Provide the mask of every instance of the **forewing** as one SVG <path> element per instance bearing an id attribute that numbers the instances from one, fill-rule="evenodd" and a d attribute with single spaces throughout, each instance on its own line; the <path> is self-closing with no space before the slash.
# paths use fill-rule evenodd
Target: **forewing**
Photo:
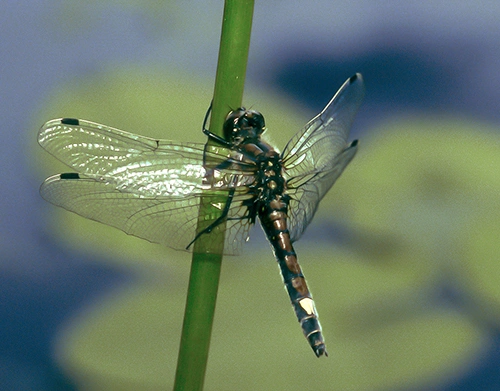
<path id="1" fill-rule="evenodd" d="M 208 186 L 203 182 L 206 172 L 203 164 L 205 156 L 209 156 L 216 165 L 229 157 L 230 151 L 221 147 L 213 147 L 204 154 L 205 144 L 175 142 L 163 140 L 157 140 L 133 134 L 114 128 L 83 120 L 65 118 L 48 121 L 40 130 L 38 136 L 39 144 L 58 159 L 79 173 L 97 177 L 113 177 L 117 186 L 123 190 L 147 197 L 162 195 L 182 196 L 197 193 Z M 232 179 L 226 175 L 216 184 L 220 188 L 232 186 L 226 182 Z M 252 174 L 252 167 L 237 166 L 246 172 L 238 172 L 243 176 Z"/>
<path id="2" fill-rule="evenodd" d="M 319 202 L 334 183 L 348 163 L 352 160 L 356 151 L 357 142 L 347 143 L 350 129 L 364 96 L 363 80 L 360 74 L 356 74 L 347 80 L 324 109 L 315 117 L 298 133 L 287 144 L 282 154 L 288 191 L 292 198 L 289 214 L 289 225 L 292 241 L 297 240 L 301 235 L 313 217 Z"/>
<path id="3" fill-rule="evenodd" d="M 207 181 L 204 159 L 208 156 L 213 164 L 226 161 L 230 156 L 230 151 L 221 147 L 211 147 L 204 151 L 205 145 L 192 143 L 178 143 L 151 139 L 87 121 L 70 119 L 60 119 L 47 122 L 39 131 L 39 142 L 43 148 L 80 173 L 55 175 L 43 183 L 40 191 L 43 198 L 54 204 L 83 216 L 118 228 L 130 234 L 183 251 L 195 236 L 201 195 L 219 207 L 221 199 L 227 198 L 229 188 L 237 188 L 228 215 L 232 220 L 227 224 L 225 254 L 235 254 L 241 252 L 241 245 L 247 238 L 251 223 L 246 216 L 246 208 L 242 206 L 242 201 L 248 198 L 244 184 L 252 183 L 255 167 L 240 162 L 211 170 L 211 180 Z"/>

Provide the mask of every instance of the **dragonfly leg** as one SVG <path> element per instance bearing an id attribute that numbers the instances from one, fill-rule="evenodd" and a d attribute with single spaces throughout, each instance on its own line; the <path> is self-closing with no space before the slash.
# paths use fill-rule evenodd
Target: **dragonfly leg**
<path id="1" fill-rule="evenodd" d="M 204 118 L 203 124 L 202 126 L 202 130 L 205 134 L 206 127 L 207 121 L 208 123 L 208 118 L 212 109 L 213 103 L 213 98 L 210 103 L 209 107 Z"/>
<path id="2" fill-rule="evenodd" d="M 220 216 L 213 222 L 208 226 L 198 233 L 192 241 L 185 247 L 187 251 L 191 245 L 200 237 L 204 234 L 207 234 L 213 231 L 213 229 L 222 223 L 227 220 L 227 216 L 232 202 L 235 191 L 233 187 L 229 192 L 225 205 Z"/>
<path id="3" fill-rule="evenodd" d="M 202 128 L 202 132 L 210 138 L 216 142 L 226 147 L 232 147 L 232 143 L 217 135 L 212 132 L 206 127 L 211 110 L 212 110 L 213 100 L 212 100 L 210 104 L 204 119 Z"/>

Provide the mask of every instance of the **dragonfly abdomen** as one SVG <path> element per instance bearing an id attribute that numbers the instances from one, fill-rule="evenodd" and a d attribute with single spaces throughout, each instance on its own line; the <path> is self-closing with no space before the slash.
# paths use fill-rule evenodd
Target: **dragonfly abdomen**
<path id="1" fill-rule="evenodd" d="M 287 226 L 287 219 L 288 199 L 288 195 L 277 195 L 272 201 L 264 202 L 259 211 L 259 216 L 264 230 L 273 248 L 281 272 L 285 287 L 287 291 L 298 320 L 300 323 L 304 334 L 313 350 L 319 358 L 322 354 L 327 355 L 326 348 L 323 338 L 320 325 L 312 296 L 309 290 L 290 239 L 290 235 Z"/>

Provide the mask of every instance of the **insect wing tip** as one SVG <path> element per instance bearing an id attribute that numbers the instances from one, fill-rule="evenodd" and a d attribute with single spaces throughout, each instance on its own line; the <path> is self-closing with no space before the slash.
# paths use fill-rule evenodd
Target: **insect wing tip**
<path id="1" fill-rule="evenodd" d="M 354 75 L 349 78 L 349 82 L 352 83 L 353 83 L 359 80 L 360 81 L 362 82 L 363 80 L 362 74 L 360 73 L 355 73 Z"/>
<path id="2" fill-rule="evenodd" d="M 38 132 L 37 139 L 39 145 L 46 149 L 47 142 L 51 139 L 53 133 L 55 128 L 60 125 L 65 123 L 62 121 L 66 119 L 62 118 L 59 118 L 57 119 L 52 119 L 44 123 L 40 128 Z"/>

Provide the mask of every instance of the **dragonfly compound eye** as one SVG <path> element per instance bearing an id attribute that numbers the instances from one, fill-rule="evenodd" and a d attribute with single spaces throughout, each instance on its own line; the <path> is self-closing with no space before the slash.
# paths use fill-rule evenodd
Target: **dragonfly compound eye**
<path id="1" fill-rule="evenodd" d="M 229 113 L 225 120 L 223 128 L 225 139 L 234 141 L 243 137 L 243 139 L 248 138 L 254 138 L 260 136 L 265 129 L 265 123 L 264 118 L 261 113 L 253 110 L 247 110 L 242 107 Z"/>
<path id="2" fill-rule="evenodd" d="M 245 114 L 240 120 L 242 124 L 242 128 L 250 128 L 254 129 L 258 135 L 262 134 L 265 129 L 265 121 L 263 116 L 260 112 L 252 110 L 246 110 Z"/>

